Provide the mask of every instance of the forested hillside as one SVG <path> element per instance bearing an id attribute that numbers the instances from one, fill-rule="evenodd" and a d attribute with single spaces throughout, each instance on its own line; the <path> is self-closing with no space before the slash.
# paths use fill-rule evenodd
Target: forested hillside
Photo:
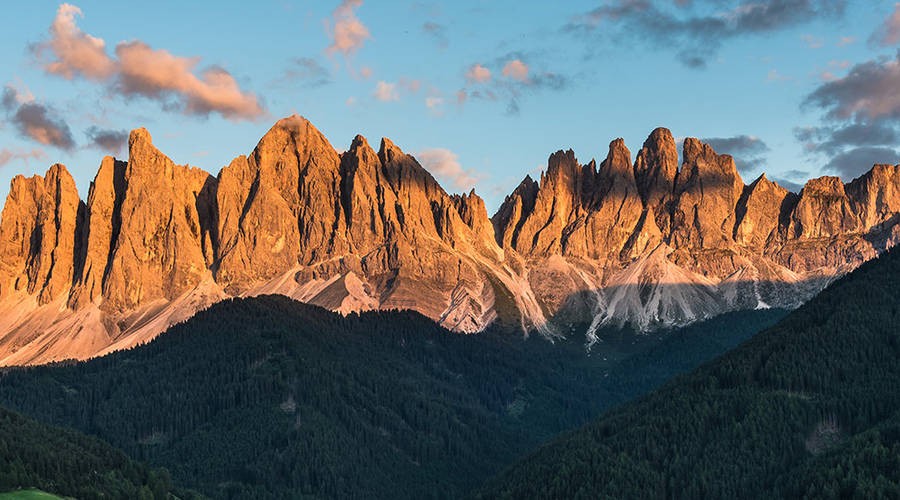
<path id="1" fill-rule="evenodd" d="M 652 394 L 625 405 L 542 448 L 489 483 L 480 496 L 484 498 L 662 498 L 896 498 L 900 493 L 900 304 L 900 250 L 893 250 L 833 284 L 816 298 L 734 350 L 687 375 L 676 378 Z"/>
<path id="2" fill-rule="evenodd" d="M 372 312 L 346 317 L 276 295 L 221 302 L 144 346 L 74 365 L 12 370 L 0 379 L 0 403 L 50 422 L 67 425 L 104 438 L 133 457 L 169 468 L 176 480 L 216 498 L 291 498 L 299 494 L 329 497 L 458 497 L 478 487 L 484 480 L 556 433 L 582 424 L 599 413 L 658 385 L 671 375 L 691 369 L 776 321 L 782 311 L 737 312 L 668 335 L 663 342 L 621 331 L 604 332 L 604 340 L 586 356 L 583 337 L 555 342 L 497 331 L 473 335 L 451 334 L 420 314 L 409 312 Z"/>
<path id="3" fill-rule="evenodd" d="M 196 498 L 200 497 L 175 489 L 168 471 L 160 469 L 152 470 L 128 458 L 120 451 L 93 437 L 86 436 L 78 432 L 45 425 L 17 413 L 0 408 L 0 493 L 23 488 L 37 488 L 64 496 L 82 499 L 163 500 L 172 498 Z"/>

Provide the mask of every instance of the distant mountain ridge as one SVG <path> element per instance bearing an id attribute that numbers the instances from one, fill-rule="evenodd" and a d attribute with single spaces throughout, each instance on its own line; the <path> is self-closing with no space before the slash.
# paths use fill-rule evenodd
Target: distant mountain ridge
<path id="1" fill-rule="evenodd" d="M 688 323 L 726 311 L 770 307 L 796 307 L 834 279 L 893 245 L 898 240 L 897 215 L 900 210 L 900 166 L 879 165 L 846 186 L 836 176 L 811 180 L 797 195 L 762 176 L 745 187 L 731 158 L 694 139 L 685 139 L 681 168 L 673 136 L 667 129 L 655 129 L 633 161 L 621 138 L 611 142 L 606 160 L 580 165 L 571 151 L 553 153 L 539 183 L 527 177 L 489 220 L 483 200 L 475 194 L 449 195 L 419 163 L 385 138 L 376 152 L 361 135 L 340 155 L 305 118 L 294 116 L 277 121 L 248 156 L 237 157 L 215 177 L 200 169 L 178 165 L 155 148 L 145 128 L 130 132 L 128 162 L 105 157 L 83 203 L 65 166 L 53 165 L 44 177 L 14 177 L 0 222 L 0 365 L 31 364 L 71 358 L 82 359 L 148 341 L 174 323 L 225 297 L 276 293 L 343 312 L 373 309 L 415 309 L 452 330 L 476 333 L 498 319 L 550 336 L 565 334 L 569 325 L 587 324 L 589 340 L 599 326 L 629 324 L 641 330 Z"/>

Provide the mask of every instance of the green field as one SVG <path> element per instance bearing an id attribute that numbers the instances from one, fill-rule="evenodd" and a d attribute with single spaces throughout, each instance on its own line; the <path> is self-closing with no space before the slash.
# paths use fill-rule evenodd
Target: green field
<path id="1" fill-rule="evenodd" d="M 29 489 L 27 490 L 22 490 L 4 493 L 0 493 L 0 500 L 60 500 L 64 498 L 35 489 Z"/>

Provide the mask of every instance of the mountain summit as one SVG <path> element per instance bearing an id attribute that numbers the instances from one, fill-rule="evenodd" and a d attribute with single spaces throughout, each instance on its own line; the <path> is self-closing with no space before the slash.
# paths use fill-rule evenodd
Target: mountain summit
<path id="1" fill-rule="evenodd" d="M 880 165 L 846 185 L 833 176 L 812 180 L 796 195 L 762 176 L 745 187 L 732 158 L 695 139 L 685 139 L 681 166 L 671 131 L 654 129 L 633 161 L 622 139 L 611 141 L 606 159 L 581 166 L 571 150 L 553 153 L 539 181 L 526 177 L 489 220 L 483 201 L 474 193 L 451 195 L 412 157 L 384 138 L 377 152 L 359 135 L 341 155 L 311 123 L 297 115 L 277 121 L 248 156 L 237 157 L 216 176 L 195 168 L 176 164 L 156 148 L 145 128 L 131 131 L 128 162 L 105 157 L 83 203 L 65 166 L 53 165 L 44 177 L 14 177 L 0 223 L 0 364 L 35 364 L 70 358 L 82 359 L 148 341 L 174 323 L 225 297 L 276 293 L 343 312 L 373 309 L 415 309 L 454 331 L 475 332 L 500 319 L 549 336 L 564 334 L 564 325 L 587 324 L 589 338 L 600 324 L 631 325 L 642 330 L 687 323 L 731 310 L 774 306 L 796 307 L 833 280 L 897 242 L 900 207 L 900 166 Z"/>

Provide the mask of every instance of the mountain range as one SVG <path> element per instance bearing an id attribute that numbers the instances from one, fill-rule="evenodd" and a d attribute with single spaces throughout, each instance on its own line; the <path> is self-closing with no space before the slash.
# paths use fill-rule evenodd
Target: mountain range
<path id="1" fill-rule="evenodd" d="M 474 193 L 449 195 L 415 159 L 384 138 L 377 152 L 360 135 L 340 154 L 308 120 L 296 115 L 277 121 L 248 156 L 238 156 L 215 176 L 195 167 L 177 165 L 155 147 L 145 128 L 130 132 L 128 162 L 105 157 L 83 202 L 66 167 L 56 163 L 44 176 L 14 177 L 0 220 L 0 365 L 38 364 L 67 359 L 83 359 L 144 343 L 203 308 L 229 297 L 278 294 L 345 313 L 375 309 L 414 309 L 453 331 L 477 332 L 496 322 L 554 338 L 580 328 L 590 347 L 600 326 L 629 326 L 642 331 L 686 324 L 731 310 L 798 306 L 836 278 L 895 244 L 900 236 L 900 166 L 878 165 L 846 185 L 836 177 L 813 178 L 796 194 L 762 176 L 745 186 L 730 155 L 719 154 L 696 138 L 684 139 L 681 158 L 670 130 L 654 129 L 633 160 L 622 139 L 611 141 L 606 159 L 581 165 L 571 150 L 553 153 L 538 182 L 527 176 L 489 219 L 483 200 Z"/>

